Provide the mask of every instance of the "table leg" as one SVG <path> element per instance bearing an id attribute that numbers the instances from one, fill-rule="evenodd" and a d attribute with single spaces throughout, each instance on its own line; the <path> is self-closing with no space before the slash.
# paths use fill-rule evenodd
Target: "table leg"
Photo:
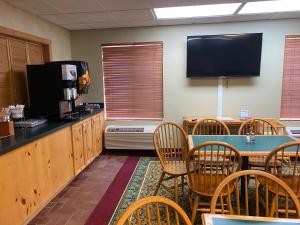
<path id="1" fill-rule="evenodd" d="M 241 179 L 241 189 L 240 187 L 241 194 L 240 198 L 243 203 L 245 202 L 245 180 L 243 176 Z M 241 170 L 248 170 L 249 158 L 248 156 L 242 156 L 242 165 Z"/>

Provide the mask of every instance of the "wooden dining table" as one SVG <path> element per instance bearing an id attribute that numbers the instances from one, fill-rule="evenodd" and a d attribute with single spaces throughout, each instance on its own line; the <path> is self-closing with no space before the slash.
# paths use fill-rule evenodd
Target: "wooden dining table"
<path id="1" fill-rule="evenodd" d="M 202 225 L 253 225 L 299 225 L 300 223 L 300 219 L 289 219 L 283 218 L 263 217 L 250 216 L 232 215 L 227 215 L 213 214 L 206 213 L 202 214 Z"/>
<path id="2" fill-rule="evenodd" d="M 191 149 L 195 146 L 203 143 L 209 141 L 218 141 L 227 143 L 233 146 L 238 150 L 242 157 L 243 162 L 242 163 L 242 170 L 248 169 L 249 156 L 266 156 L 273 150 L 277 147 L 283 144 L 297 140 L 296 138 L 286 135 L 259 135 L 255 136 L 255 143 L 246 143 L 246 135 L 189 135 L 188 138 L 189 149 Z M 295 146 L 295 149 L 289 148 L 285 155 L 289 156 L 294 156 L 297 150 Z"/>
<path id="3" fill-rule="evenodd" d="M 285 135 L 259 135 L 255 136 L 255 143 L 246 143 L 246 135 L 189 135 L 188 138 L 189 149 L 193 149 L 192 148 L 197 145 L 209 141 L 218 141 L 227 143 L 233 146 L 238 150 L 242 157 L 242 163 L 241 170 L 245 170 L 249 169 L 249 156 L 266 156 L 273 150 L 277 147 L 283 144 L 290 142 L 296 141 L 297 139 L 291 136 Z M 295 156 L 297 152 L 297 147 L 293 148 L 290 148 L 285 152 L 286 156 Z M 241 181 L 241 186 L 244 187 L 244 178 Z M 241 192 L 244 193 L 245 189 L 242 189 Z M 241 201 L 244 201 L 244 198 L 241 198 Z M 241 195 L 244 196 L 244 194 Z"/>

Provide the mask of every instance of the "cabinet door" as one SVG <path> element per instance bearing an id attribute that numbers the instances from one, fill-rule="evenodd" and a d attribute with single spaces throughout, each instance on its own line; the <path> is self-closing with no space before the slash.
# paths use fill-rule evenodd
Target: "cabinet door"
<path id="1" fill-rule="evenodd" d="M 93 158 L 93 146 L 92 129 L 92 123 L 91 118 L 83 123 L 83 139 L 85 155 L 85 164 L 88 164 Z"/>
<path id="2" fill-rule="evenodd" d="M 11 56 L 12 75 L 14 87 L 14 104 L 24 104 L 28 106 L 29 104 L 28 92 L 27 83 L 26 68 L 27 60 L 26 43 L 20 41 L 14 40 L 9 40 L 9 41 Z"/>
<path id="3" fill-rule="evenodd" d="M 5 107 L 6 107 L 11 104 L 13 100 L 12 95 L 12 87 L 10 71 L 8 56 L 7 39 L 1 38 L 0 39 L 0 97 L 0 108 Z"/>
<path id="4" fill-rule="evenodd" d="M 101 122 L 100 115 L 99 115 L 92 117 L 93 134 L 93 145 L 94 155 L 96 156 L 100 154 L 101 137 Z"/>
<path id="5" fill-rule="evenodd" d="M 80 123 L 79 125 L 73 126 L 72 129 L 73 148 L 74 166 L 74 170 L 75 174 L 77 174 L 84 168 L 85 164 L 84 142 L 83 139 L 83 127 Z"/>
<path id="6" fill-rule="evenodd" d="M 104 141 L 104 115 L 103 111 L 100 115 L 100 132 L 99 137 L 100 135 L 100 141 L 99 146 L 100 144 L 99 154 L 103 151 Z"/>
<path id="7" fill-rule="evenodd" d="M 42 46 L 41 45 L 33 44 L 28 44 L 28 49 L 27 47 L 28 53 L 28 64 L 42 64 L 44 63 L 43 56 Z"/>

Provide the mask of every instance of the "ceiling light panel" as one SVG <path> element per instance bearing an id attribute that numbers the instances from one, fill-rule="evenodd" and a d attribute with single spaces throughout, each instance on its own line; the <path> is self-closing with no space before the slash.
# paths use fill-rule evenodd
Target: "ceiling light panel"
<path id="1" fill-rule="evenodd" d="M 300 9 L 300 1 L 298 0 L 275 0 L 271 1 L 266 1 L 250 2 L 246 3 L 246 5 L 237 13 L 240 14 L 252 14 L 282 12 L 286 12 L 299 11 Z"/>
<path id="2" fill-rule="evenodd" d="M 226 4 L 214 4 L 204 5 L 190 6 L 174 7 L 158 8 L 154 8 L 154 11 L 156 15 L 157 19 L 161 19 L 182 18 L 199 17 L 220 16 L 233 15 L 235 11 L 236 11 L 241 4 L 242 3 L 228 3 Z"/>

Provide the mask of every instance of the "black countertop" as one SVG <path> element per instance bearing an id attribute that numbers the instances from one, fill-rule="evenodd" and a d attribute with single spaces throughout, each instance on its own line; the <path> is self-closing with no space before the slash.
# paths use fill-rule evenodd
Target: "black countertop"
<path id="1" fill-rule="evenodd" d="M 80 116 L 77 120 L 71 121 L 49 121 L 45 124 L 43 124 L 33 128 L 24 128 L 26 129 L 19 128 L 15 128 L 15 135 L 7 137 L 0 137 L 0 155 L 2 155 L 15 149 L 36 140 L 49 134 L 67 127 L 79 122 L 80 121 L 90 117 L 99 113 L 103 111 L 103 109 L 96 109 L 98 110 L 94 110 L 94 112 L 90 113 L 84 113 L 86 114 Z"/>

